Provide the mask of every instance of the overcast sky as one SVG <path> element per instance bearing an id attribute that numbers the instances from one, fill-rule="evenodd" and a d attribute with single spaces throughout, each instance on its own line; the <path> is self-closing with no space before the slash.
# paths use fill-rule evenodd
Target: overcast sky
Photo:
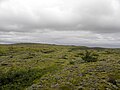
<path id="1" fill-rule="evenodd" d="M 92 46 L 111 47 L 120 47 L 120 0 L 0 0 L 0 42 L 1 44 L 6 43 L 18 43 L 22 42 L 41 43 L 59 44 L 78 45 Z"/>

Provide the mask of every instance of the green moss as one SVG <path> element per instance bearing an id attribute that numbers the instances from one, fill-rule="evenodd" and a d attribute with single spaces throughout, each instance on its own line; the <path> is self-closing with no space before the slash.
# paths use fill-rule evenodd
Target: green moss
<path id="1" fill-rule="evenodd" d="M 115 90 L 119 90 L 120 70 L 119 71 L 120 63 L 119 65 L 120 59 L 120 49 L 103 49 L 93 48 L 70 46 L 63 46 L 59 45 L 59 46 L 55 45 L 37 44 L 18 44 L 14 45 L 0 45 L 0 90 L 52 90 L 93 90 L 91 89 L 104 90 L 108 89 Z M 112 83 L 116 81 L 116 84 Z M 90 62 L 88 63 L 83 63 L 85 62 Z"/>

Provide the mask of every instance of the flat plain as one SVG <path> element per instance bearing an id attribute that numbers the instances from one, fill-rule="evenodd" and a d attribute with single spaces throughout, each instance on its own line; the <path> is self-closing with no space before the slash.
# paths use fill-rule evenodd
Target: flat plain
<path id="1" fill-rule="evenodd" d="M 100 48 L 96 47 L 92 48 L 83 46 L 73 46 L 57 45 L 41 44 L 37 44 L 23 43 L 21 44 L 1 45 L 0 46 L 0 90 L 120 90 L 120 49 L 118 48 L 114 49 L 110 48 Z"/>

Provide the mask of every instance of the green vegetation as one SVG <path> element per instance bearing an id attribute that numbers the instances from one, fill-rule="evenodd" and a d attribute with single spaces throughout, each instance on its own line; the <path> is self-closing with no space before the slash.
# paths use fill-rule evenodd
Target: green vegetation
<path id="1" fill-rule="evenodd" d="M 98 56 L 97 58 L 98 54 L 94 53 L 91 52 L 86 50 L 86 51 L 82 57 L 82 59 L 86 62 L 93 62 L 97 61 L 97 60 Z"/>
<path id="2" fill-rule="evenodd" d="M 109 49 L 103 48 L 90 48 L 82 46 L 67 46 L 57 45 L 37 44 L 16 44 L 12 45 L 0 45 L 0 90 L 120 90 L 120 49 L 113 49 L 107 48 Z"/>

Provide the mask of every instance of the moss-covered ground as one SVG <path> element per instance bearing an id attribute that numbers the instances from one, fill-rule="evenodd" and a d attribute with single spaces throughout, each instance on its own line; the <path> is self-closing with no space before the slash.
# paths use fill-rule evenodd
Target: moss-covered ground
<path id="1" fill-rule="evenodd" d="M 100 48 L 90 48 L 82 46 L 69 46 L 57 45 L 37 44 L 15 44 L 13 45 L 0 45 L 0 90 L 120 90 L 120 49 Z M 98 57 L 93 61 L 91 60 L 92 58 L 88 56 L 86 61 L 84 60 L 86 52 L 86 51 L 91 53 L 92 57 Z"/>

